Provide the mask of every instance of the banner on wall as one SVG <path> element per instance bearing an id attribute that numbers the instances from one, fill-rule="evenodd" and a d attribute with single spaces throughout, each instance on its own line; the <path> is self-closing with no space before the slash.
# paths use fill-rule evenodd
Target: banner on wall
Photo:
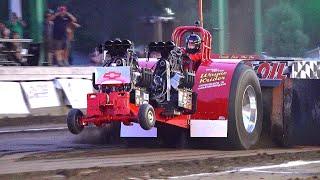
<path id="1" fill-rule="evenodd" d="M 23 95 L 20 84 L 16 82 L 0 82 L 0 114 L 29 114 L 29 110 L 28 109 L 25 101 Z"/>
<path id="2" fill-rule="evenodd" d="M 56 83 L 57 88 L 59 88 L 63 89 L 68 101 L 72 107 L 73 108 L 77 108 L 82 109 L 87 108 L 87 94 L 93 92 L 92 83 L 92 81 L 91 80 L 81 79 L 57 79 L 56 81 L 57 85 Z"/>
<path id="3" fill-rule="evenodd" d="M 41 81 L 37 82 L 22 82 L 21 85 L 26 96 L 26 98 L 29 104 L 30 108 L 35 109 L 33 108 L 38 108 L 53 107 L 60 106 L 58 95 L 54 86 L 54 83 L 51 81 Z"/>

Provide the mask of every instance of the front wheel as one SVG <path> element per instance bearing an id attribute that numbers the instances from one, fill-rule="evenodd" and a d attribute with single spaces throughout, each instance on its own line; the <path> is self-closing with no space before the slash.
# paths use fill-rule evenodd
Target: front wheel
<path id="1" fill-rule="evenodd" d="M 263 113 L 261 88 L 256 74 L 250 67 L 243 64 L 239 64 L 233 76 L 230 95 L 229 100 L 229 109 L 228 132 L 228 143 L 234 147 L 238 149 L 249 149 L 258 143 L 262 129 Z"/>
<path id="2" fill-rule="evenodd" d="M 84 127 L 84 126 L 80 124 L 80 118 L 83 117 L 83 113 L 78 109 L 71 109 L 68 114 L 67 117 L 67 124 L 69 131 L 73 134 L 77 134 L 81 133 Z"/>
<path id="3" fill-rule="evenodd" d="M 139 123 L 141 127 L 145 130 L 149 130 L 155 126 L 156 120 L 154 108 L 149 104 L 142 104 L 139 108 L 138 117 Z"/>

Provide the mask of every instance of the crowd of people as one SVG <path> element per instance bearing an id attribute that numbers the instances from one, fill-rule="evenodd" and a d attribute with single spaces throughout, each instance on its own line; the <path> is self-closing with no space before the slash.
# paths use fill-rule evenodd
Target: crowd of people
<path id="1" fill-rule="evenodd" d="M 9 20 L 6 24 L 0 22 L 0 37 L 5 39 L 14 38 L 13 36 L 15 36 L 19 38 L 23 38 L 24 31 L 24 27 L 26 27 L 26 23 L 20 18 L 18 17 L 16 13 L 11 13 Z"/>
<path id="2" fill-rule="evenodd" d="M 43 45 L 45 52 L 45 61 L 50 65 L 65 66 L 69 66 L 72 62 L 72 46 L 74 39 L 74 33 L 76 28 L 80 27 L 75 16 L 68 12 L 66 5 L 58 7 L 56 12 L 49 9 L 45 14 L 44 29 L 43 36 L 44 38 Z M 0 38 L 3 39 L 21 39 L 25 38 L 24 30 L 27 25 L 16 13 L 11 13 L 10 16 L 9 21 L 5 23 L 0 23 Z M 9 42 L 0 43 L 0 50 L 8 51 L 12 52 L 13 56 L 7 57 L 12 60 L 22 65 L 26 64 L 25 59 L 21 57 L 21 52 L 23 49 L 22 44 L 18 42 L 11 42 L 7 41 Z"/>
<path id="3" fill-rule="evenodd" d="M 5 39 L 19 39 L 23 38 L 24 34 L 24 28 L 26 27 L 26 23 L 20 18 L 18 17 L 16 13 L 11 13 L 10 16 L 9 21 L 6 23 L 1 23 L 0 21 L 0 38 Z M 21 56 L 23 49 L 22 44 L 18 42 L 6 42 L 0 44 L 0 48 L 1 50 L 13 52 L 8 55 L 9 60 L 11 60 L 20 64 L 25 65 L 27 60 Z"/>

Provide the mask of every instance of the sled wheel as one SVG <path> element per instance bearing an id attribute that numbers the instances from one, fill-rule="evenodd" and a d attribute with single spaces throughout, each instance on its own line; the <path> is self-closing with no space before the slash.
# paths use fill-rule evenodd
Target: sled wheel
<path id="1" fill-rule="evenodd" d="M 142 104 L 139 108 L 138 117 L 139 123 L 141 127 L 145 130 L 149 130 L 155 126 L 156 119 L 155 114 L 154 108 L 149 104 Z"/>
<path id="2" fill-rule="evenodd" d="M 232 145 L 232 147 L 239 149 L 248 149 L 256 145 L 259 139 L 262 129 L 263 112 L 261 90 L 258 78 L 257 78 L 256 74 L 250 67 L 243 64 L 239 64 L 233 75 L 229 100 L 229 109 L 228 132 L 228 144 Z"/>
<path id="3" fill-rule="evenodd" d="M 68 114 L 67 117 L 67 124 L 69 131 L 73 134 L 77 134 L 81 133 L 82 129 L 83 131 L 84 126 L 80 124 L 79 120 L 82 116 L 83 118 L 83 113 L 78 109 L 71 109 Z"/>

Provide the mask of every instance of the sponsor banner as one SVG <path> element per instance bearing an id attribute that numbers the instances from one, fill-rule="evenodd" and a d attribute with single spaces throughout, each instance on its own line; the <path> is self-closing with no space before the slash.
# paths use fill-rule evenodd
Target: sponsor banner
<path id="1" fill-rule="evenodd" d="M 226 80 L 227 73 L 225 70 L 219 69 L 206 69 L 206 71 L 200 75 L 199 86 L 198 85 L 198 90 L 210 88 L 214 88 L 221 87 L 226 85 L 225 78 Z"/>
<path id="2" fill-rule="evenodd" d="M 0 82 L 0 100 L 1 98 L 0 105 L 0 114 L 29 114 L 29 110 L 28 109 L 25 101 L 23 97 L 23 95 L 20 84 L 16 82 Z"/>
<path id="3" fill-rule="evenodd" d="M 281 80 L 287 78 L 290 73 L 289 68 L 288 68 L 290 63 L 287 61 L 253 61 L 249 62 L 246 63 L 249 63 L 256 72 L 258 77 L 261 79 L 262 79 Z"/>
<path id="4" fill-rule="evenodd" d="M 320 61 L 294 61 L 292 65 L 292 71 L 291 78 L 304 79 L 320 79 Z"/>
<path id="5" fill-rule="evenodd" d="M 119 66 L 117 67 L 100 67 L 96 68 L 95 75 L 95 84 L 125 84 L 130 83 L 131 79 L 130 72 L 130 67 L 128 66 L 122 66 L 124 67 Z"/>
<path id="6" fill-rule="evenodd" d="M 38 82 L 22 82 L 21 85 L 24 91 L 30 107 L 32 109 L 36 108 L 53 107 L 60 106 L 60 104 L 58 96 L 56 90 L 52 81 L 40 81 Z"/>
<path id="7" fill-rule="evenodd" d="M 57 79 L 57 83 L 61 86 L 66 96 L 68 101 L 72 107 L 73 108 L 77 108 L 81 109 L 83 108 L 87 108 L 87 94 L 89 93 L 93 93 L 92 82 L 91 80 L 79 79 Z"/>

